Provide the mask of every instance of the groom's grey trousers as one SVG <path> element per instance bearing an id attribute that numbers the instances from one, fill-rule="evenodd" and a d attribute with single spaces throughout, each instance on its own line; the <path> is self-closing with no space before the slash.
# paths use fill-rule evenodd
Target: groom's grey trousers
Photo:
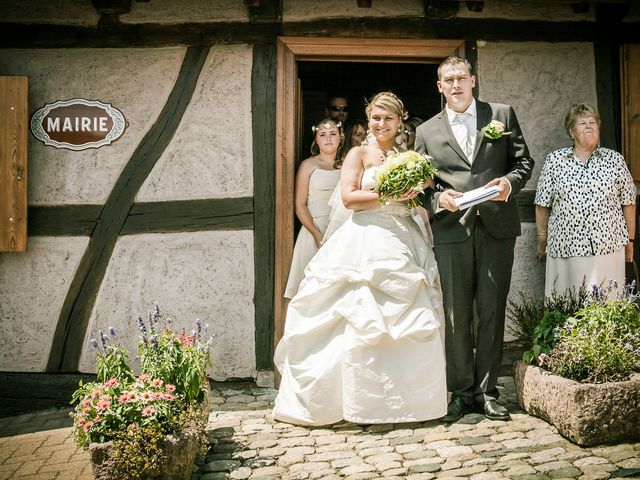
<path id="1" fill-rule="evenodd" d="M 497 239 L 488 234 L 480 218 L 478 218 L 469 237 L 463 242 L 435 244 L 435 253 L 442 284 L 446 325 L 445 337 L 447 381 L 448 390 L 455 396 L 460 396 L 470 403 L 499 398 L 496 382 L 501 367 L 506 303 L 510 285 L 514 253 L 515 238 Z M 476 354 L 474 359 L 473 317 L 473 304 L 476 300 L 477 322 Z"/>

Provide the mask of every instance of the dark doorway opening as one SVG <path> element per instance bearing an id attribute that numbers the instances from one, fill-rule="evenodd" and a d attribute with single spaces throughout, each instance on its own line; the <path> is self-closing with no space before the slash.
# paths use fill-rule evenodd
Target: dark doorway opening
<path id="1" fill-rule="evenodd" d="M 402 99 L 410 117 L 416 116 L 427 120 L 442 109 L 441 97 L 436 88 L 437 74 L 437 64 L 421 63 L 344 62 L 298 61 L 298 68 L 302 97 L 302 117 L 303 132 L 299 147 L 300 156 L 297 163 L 310 155 L 309 150 L 313 137 L 311 126 L 325 115 L 325 108 L 328 97 L 346 95 L 349 101 L 349 120 L 359 119 L 366 120 L 365 108 L 367 100 L 380 91 L 392 91 Z"/>

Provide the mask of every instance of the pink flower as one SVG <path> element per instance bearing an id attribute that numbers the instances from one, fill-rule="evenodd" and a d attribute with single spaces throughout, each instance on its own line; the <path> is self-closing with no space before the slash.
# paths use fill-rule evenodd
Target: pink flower
<path id="1" fill-rule="evenodd" d="M 152 406 L 147 406 L 141 411 L 141 415 L 144 417 L 152 415 L 154 412 L 155 414 L 155 408 Z"/>
<path id="2" fill-rule="evenodd" d="M 84 432 L 88 432 L 91 427 L 92 427 L 94 422 L 92 421 L 87 421 L 83 426 L 83 430 Z"/>
<path id="3" fill-rule="evenodd" d="M 128 391 L 126 393 L 128 401 L 135 401 L 137 398 L 137 393 L 133 391 Z"/>
<path id="4" fill-rule="evenodd" d="M 96 406 L 97 410 L 100 411 L 107 409 L 110 407 L 111 403 L 110 399 L 101 399 Z"/>
<path id="5" fill-rule="evenodd" d="M 166 391 L 169 392 L 174 392 L 176 389 L 175 385 L 169 384 L 168 383 L 165 387 Z"/>
<path id="6" fill-rule="evenodd" d="M 171 393 L 164 393 L 164 399 L 167 400 L 173 400 L 175 397 L 176 396 Z"/>
<path id="7" fill-rule="evenodd" d="M 118 398 L 118 403 L 123 404 L 127 402 L 128 398 L 129 398 L 127 393 L 122 393 Z"/>
<path id="8" fill-rule="evenodd" d="M 159 387 L 163 385 L 163 381 L 161 379 L 155 378 L 150 382 L 151 386 L 155 387 Z"/>
<path id="9" fill-rule="evenodd" d="M 149 375 L 145 374 L 141 374 L 138 378 L 138 380 L 142 382 L 145 382 L 150 379 Z"/>
<path id="10" fill-rule="evenodd" d="M 162 400 L 163 398 L 163 393 L 161 392 L 153 392 L 151 395 L 152 399 L 155 400 Z"/>
<path id="11" fill-rule="evenodd" d="M 538 358 L 539 364 L 541 366 L 543 366 L 546 358 L 546 354 L 545 353 L 541 353 Z"/>
<path id="12" fill-rule="evenodd" d="M 111 388 L 117 386 L 119 383 L 118 379 L 114 377 L 114 378 L 109 379 L 108 381 L 104 383 L 104 386 L 107 388 Z"/>
<path id="13" fill-rule="evenodd" d="M 139 398 L 144 401 L 146 402 L 151 400 L 152 398 L 151 392 L 147 391 L 144 391 L 139 394 Z"/>

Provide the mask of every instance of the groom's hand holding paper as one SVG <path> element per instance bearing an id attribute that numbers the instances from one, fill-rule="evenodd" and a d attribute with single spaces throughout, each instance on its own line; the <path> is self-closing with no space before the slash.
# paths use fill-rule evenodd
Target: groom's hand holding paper
<path id="1" fill-rule="evenodd" d="M 497 197 L 502 193 L 503 189 L 502 185 L 498 184 L 490 186 L 487 185 L 464 193 L 460 196 L 453 199 L 459 210 L 463 210 L 472 206 L 476 205 L 485 201 L 493 199 Z"/>

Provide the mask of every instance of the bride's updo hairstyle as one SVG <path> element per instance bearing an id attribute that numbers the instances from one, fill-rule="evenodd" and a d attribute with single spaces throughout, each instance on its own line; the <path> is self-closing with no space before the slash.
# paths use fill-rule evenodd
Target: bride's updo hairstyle
<path id="1" fill-rule="evenodd" d="M 382 92 L 375 95 L 368 103 L 365 109 L 368 118 L 370 117 L 372 108 L 375 106 L 398 115 L 402 121 L 405 113 L 404 105 L 400 98 L 390 91 Z"/>

